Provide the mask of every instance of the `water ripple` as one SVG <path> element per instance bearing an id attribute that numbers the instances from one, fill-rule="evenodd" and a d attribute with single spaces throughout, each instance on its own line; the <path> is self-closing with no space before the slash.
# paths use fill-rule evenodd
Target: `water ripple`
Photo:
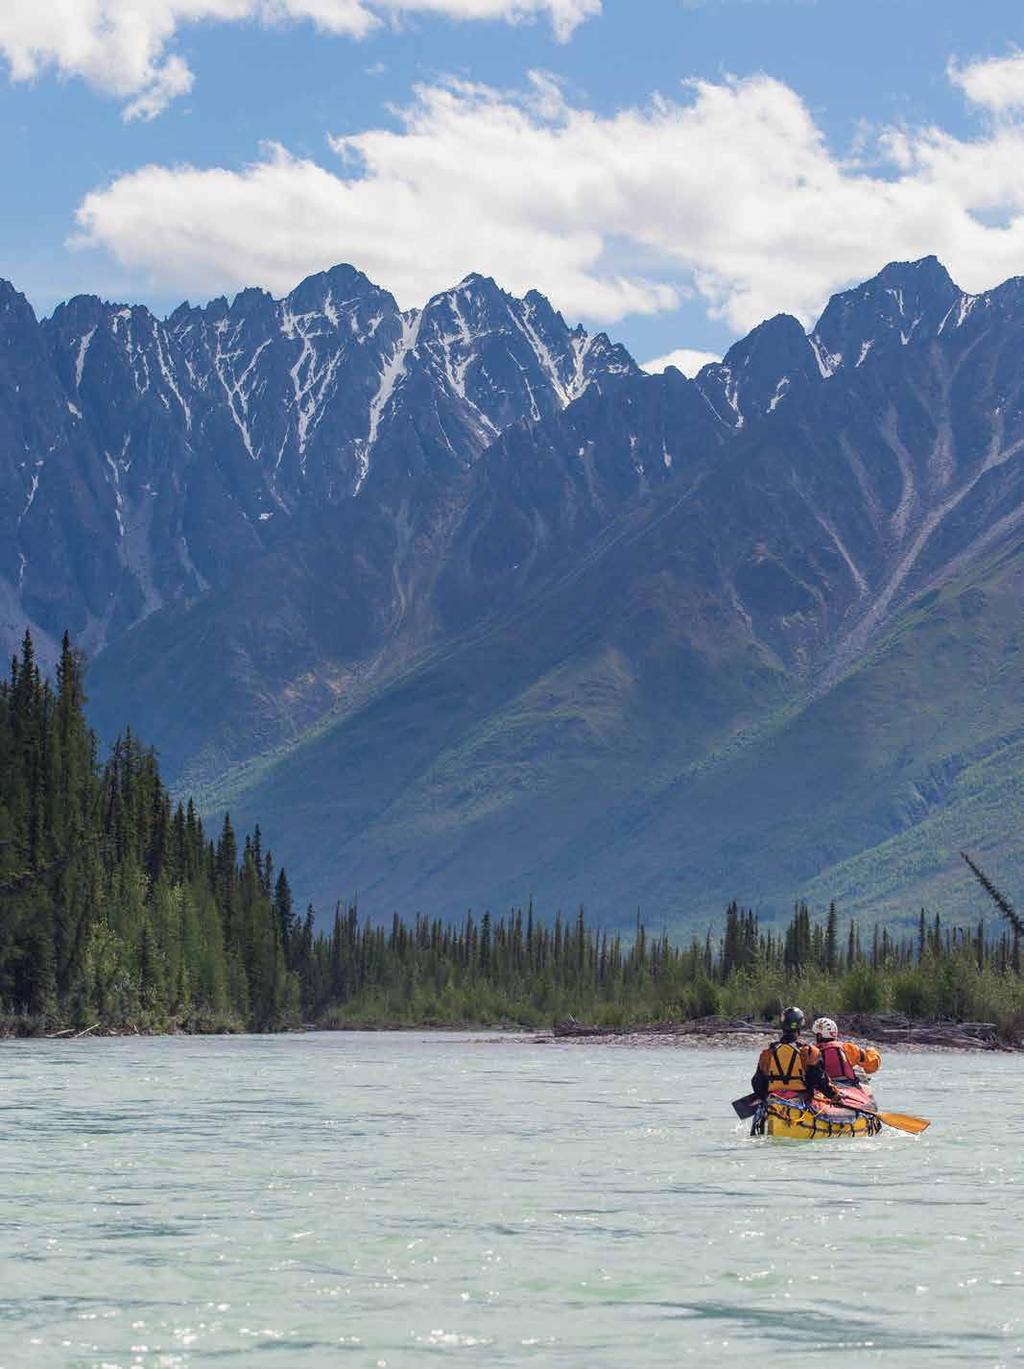
<path id="1" fill-rule="evenodd" d="M 323 1369 L 338 1362 L 403 1369 L 447 1358 L 474 1369 L 677 1369 L 680 1364 L 748 1365 L 759 1357 L 838 1355 L 854 1366 L 999 1365 L 1020 1358 L 1024 1163 L 1004 1102 L 1017 1095 L 1017 1060 L 943 1058 L 950 1074 L 964 1064 L 955 1094 L 921 1071 L 921 1056 L 887 1059 L 880 1092 L 893 1106 L 934 1116 L 933 1130 L 916 1140 L 888 1134 L 847 1145 L 783 1146 L 749 1141 L 727 1107 L 750 1074 L 751 1061 L 740 1051 L 559 1051 L 519 1046 L 484 1052 L 464 1037 L 307 1034 L 297 1037 L 5 1043 L 0 1126 L 5 1178 L 0 1190 L 0 1369 L 193 1369 L 224 1363 L 280 1369 Z"/>

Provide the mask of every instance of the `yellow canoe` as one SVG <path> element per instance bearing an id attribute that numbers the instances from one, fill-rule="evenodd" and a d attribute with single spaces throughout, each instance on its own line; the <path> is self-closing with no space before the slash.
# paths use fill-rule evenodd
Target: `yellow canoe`
<path id="1" fill-rule="evenodd" d="M 763 1134 L 778 1138 L 807 1140 L 876 1135 L 882 1129 L 882 1123 L 877 1116 L 860 1113 L 853 1107 L 845 1107 L 817 1097 L 808 1104 L 803 1098 L 785 1098 L 770 1094 L 765 1107 L 763 1121 Z M 864 1091 L 863 1099 L 865 1106 L 874 1107 L 871 1096 Z"/>

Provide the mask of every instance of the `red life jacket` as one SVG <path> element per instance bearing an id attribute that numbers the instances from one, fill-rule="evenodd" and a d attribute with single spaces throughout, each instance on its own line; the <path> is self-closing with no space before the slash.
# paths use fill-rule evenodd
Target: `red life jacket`
<path id="1" fill-rule="evenodd" d="M 820 1049 L 825 1070 L 830 1079 L 840 1079 L 850 1081 L 855 1083 L 859 1082 L 853 1067 L 839 1043 L 835 1042 L 828 1042 L 820 1045 Z"/>

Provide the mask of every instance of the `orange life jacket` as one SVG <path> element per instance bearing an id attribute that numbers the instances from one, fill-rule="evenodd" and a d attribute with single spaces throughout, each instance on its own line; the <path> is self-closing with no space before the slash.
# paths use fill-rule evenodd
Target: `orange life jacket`
<path id="1" fill-rule="evenodd" d="M 759 1062 L 759 1068 L 767 1079 L 768 1092 L 799 1091 L 806 1087 L 806 1048 L 796 1043 L 780 1041 L 769 1046 L 762 1052 Z"/>
<path id="2" fill-rule="evenodd" d="M 851 1042 L 824 1042 L 820 1048 L 824 1067 L 830 1079 L 839 1079 L 856 1082 L 857 1076 L 853 1066 L 860 1066 L 867 1073 L 873 1073 L 880 1067 L 881 1061 L 879 1053 L 872 1048 L 862 1048 Z"/>

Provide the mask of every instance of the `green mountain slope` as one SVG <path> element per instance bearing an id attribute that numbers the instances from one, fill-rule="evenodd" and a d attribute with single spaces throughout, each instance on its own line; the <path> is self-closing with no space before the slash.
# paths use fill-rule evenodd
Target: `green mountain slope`
<path id="1" fill-rule="evenodd" d="M 911 915 L 923 897 L 953 911 L 968 894 L 954 852 L 967 841 L 1008 858 L 1017 850 L 1016 755 L 1021 698 L 1019 545 L 1024 529 L 1024 280 L 977 297 L 962 294 L 935 259 L 896 265 L 832 302 L 810 338 L 795 320 L 772 319 L 697 379 L 609 374 L 548 416 L 514 421 L 474 459 L 422 470 L 423 479 L 274 523 L 263 551 L 217 589 L 156 613 L 98 663 L 95 679 L 111 699 L 141 693 L 134 709 L 179 777 L 210 779 L 205 805 L 259 818 L 274 848 L 289 850 L 297 892 L 322 906 L 358 892 L 368 913 L 454 913 L 535 899 L 546 909 L 583 902 L 605 923 L 629 925 L 639 903 L 652 921 L 702 924 L 734 896 L 771 913 L 802 892 Z"/>
<path id="2" fill-rule="evenodd" d="M 895 917 L 912 915 L 921 903 L 950 914 L 976 909 L 977 893 L 963 877 L 957 854 L 965 845 L 990 854 L 996 867 L 1011 867 L 1024 853 L 1024 784 L 1020 764 L 1024 722 L 1024 629 L 1020 609 L 1024 587 L 1024 558 L 1019 544 L 974 573 L 914 603 L 866 660 L 825 696 L 801 709 L 768 737 L 706 767 L 692 782 L 680 778 L 677 803 L 664 802 L 668 822 L 651 821 L 643 839 L 652 856 L 669 841 L 672 822 L 682 818 L 685 868 L 676 867 L 662 886 L 665 896 L 674 888 L 684 910 L 714 911 L 704 892 L 734 893 L 779 909 L 796 893 L 821 902 L 837 897 L 848 911 Z"/>
<path id="3" fill-rule="evenodd" d="M 303 879 L 320 903 L 356 891 L 372 909 L 502 906 L 543 888 L 565 905 L 582 898 L 602 921 L 625 926 L 638 904 L 676 928 L 705 921 L 734 895 L 779 912 L 798 894 L 896 918 L 913 915 L 921 902 L 950 914 L 976 910 L 976 892 L 958 869 L 958 850 L 967 845 L 1006 865 L 1024 855 L 1024 620 L 1024 549 L 1019 542 L 910 606 L 867 659 L 821 698 L 800 703 L 795 681 L 748 638 L 716 634 L 714 658 L 694 645 L 695 610 L 657 584 L 633 592 L 621 619 L 575 618 L 558 599 L 515 631 L 496 632 L 415 673 L 358 713 L 263 768 L 206 794 L 207 807 L 230 801 L 243 817 L 256 810 L 301 858 Z M 560 634 L 560 661 L 538 673 Z M 626 640 L 632 627 L 644 644 L 639 652 Z M 614 579 L 622 569 L 613 557 L 604 572 Z"/>

